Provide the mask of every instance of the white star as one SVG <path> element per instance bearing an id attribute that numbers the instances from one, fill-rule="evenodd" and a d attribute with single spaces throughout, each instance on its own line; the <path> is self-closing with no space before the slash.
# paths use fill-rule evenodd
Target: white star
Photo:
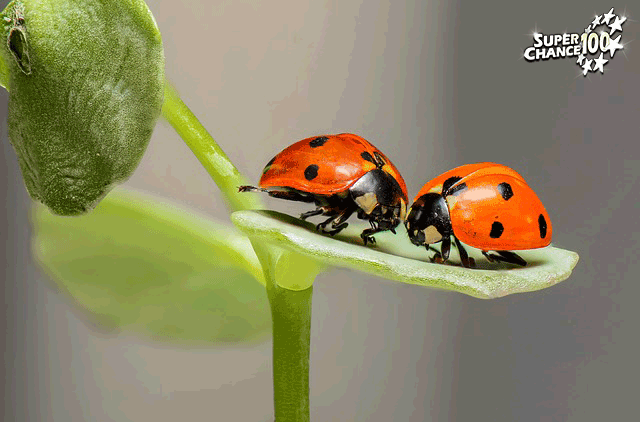
<path id="1" fill-rule="evenodd" d="M 621 26 L 627 19 L 628 18 L 624 17 L 621 19 L 617 16 L 614 23 L 610 25 L 611 31 L 609 35 L 613 35 L 613 33 L 617 30 L 621 32 L 622 32 L 622 28 Z"/>
<path id="2" fill-rule="evenodd" d="M 576 63 L 577 63 L 581 65 L 582 65 L 582 62 L 587 58 L 582 54 L 580 54 L 578 58 Z"/>
<path id="3" fill-rule="evenodd" d="M 586 33 L 590 33 L 592 31 L 591 26 L 592 25 L 588 25 L 585 29 L 584 32 Z"/>
<path id="4" fill-rule="evenodd" d="M 592 60 L 588 59 L 587 59 L 584 65 L 582 66 L 583 70 L 583 75 L 586 76 L 586 75 L 590 70 L 591 72 L 591 66 Z"/>
<path id="5" fill-rule="evenodd" d="M 603 22 L 604 24 L 609 25 L 610 20 L 615 16 L 617 16 L 613 13 L 614 9 L 615 8 L 611 8 L 611 10 L 607 13 L 602 16 L 604 17 Z"/>
<path id="6" fill-rule="evenodd" d="M 623 45 L 619 43 L 620 38 L 621 40 L 621 35 L 620 35 L 615 39 L 610 39 L 610 43 L 607 47 L 607 51 L 609 51 L 611 58 L 613 58 L 615 51 L 623 48 Z"/>
<path id="7" fill-rule="evenodd" d="M 600 20 L 602 17 L 602 15 L 597 15 L 592 22 L 592 24 L 593 28 L 594 28 L 601 24 Z"/>
<path id="8" fill-rule="evenodd" d="M 600 70 L 602 74 L 604 71 L 603 66 L 610 60 L 606 59 L 603 59 L 603 53 L 602 51 L 599 57 L 593 60 L 595 61 L 593 71 L 596 72 Z"/>

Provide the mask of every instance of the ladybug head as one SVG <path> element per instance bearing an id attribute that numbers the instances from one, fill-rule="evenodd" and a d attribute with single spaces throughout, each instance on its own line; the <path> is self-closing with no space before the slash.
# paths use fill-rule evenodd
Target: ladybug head
<path id="1" fill-rule="evenodd" d="M 452 234 L 452 228 L 447 203 L 442 195 L 435 193 L 428 193 L 418 198 L 412 205 L 409 211 L 405 224 L 409 237 L 413 244 L 420 246 L 437 243 L 448 237 Z"/>
<path id="2" fill-rule="evenodd" d="M 349 188 L 350 195 L 359 208 L 358 213 L 359 218 L 376 221 L 381 230 L 387 230 L 392 229 L 399 225 L 404 219 L 406 214 L 407 196 L 396 180 L 388 173 L 378 168 L 368 172 Z"/>

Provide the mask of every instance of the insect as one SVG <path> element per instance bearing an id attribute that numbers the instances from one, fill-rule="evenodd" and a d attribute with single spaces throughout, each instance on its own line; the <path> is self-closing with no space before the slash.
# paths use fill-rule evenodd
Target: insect
<path id="1" fill-rule="evenodd" d="M 417 195 L 409 211 L 405 224 L 410 239 L 416 246 L 425 246 L 429 251 L 429 245 L 442 242 L 441 251 L 436 253 L 432 261 L 445 262 L 449 257 L 452 237 L 464 267 L 475 267 L 475 261 L 469 257 L 461 242 L 482 250 L 483 255 L 491 262 L 500 261 L 525 266 L 527 262 L 512 251 L 545 247 L 551 243 L 552 228 L 549 216 L 542 203 L 520 174 L 506 166 L 493 163 L 479 163 L 461 166 L 446 172 L 424 185 Z"/>
<path id="2" fill-rule="evenodd" d="M 358 218 L 369 221 L 371 227 L 364 230 L 361 234 L 364 244 L 376 242 L 372 235 L 382 231 L 389 230 L 395 234 L 395 229 L 405 218 L 408 199 L 406 184 L 397 169 L 383 153 L 363 138 L 353 134 L 345 134 L 316 136 L 301 140 L 288 147 L 274 157 L 264 168 L 258 187 L 248 186 L 240 186 L 239 192 L 258 191 L 266 192 L 273 197 L 316 204 L 316 209 L 300 214 L 303 220 L 316 215 L 324 215 L 330 217 L 316 226 L 317 230 L 334 236 L 348 226 L 347 219 L 355 212 Z"/>

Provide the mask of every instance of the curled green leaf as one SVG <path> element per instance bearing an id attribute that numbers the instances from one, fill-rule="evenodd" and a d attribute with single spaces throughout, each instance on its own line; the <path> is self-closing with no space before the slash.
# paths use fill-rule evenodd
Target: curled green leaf
<path id="1" fill-rule="evenodd" d="M 24 5 L 20 2 L 16 2 L 13 8 L 10 9 L 10 16 L 5 17 L 4 22 L 8 24 L 9 32 L 7 43 L 9 50 L 13 55 L 20 70 L 28 76 L 31 72 L 31 68 L 26 37 L 26 31 L 24 25 Z"/>
<path id="2" fill-rule="evenodd" d="M 17 0 L 10 3 L 3 12 L 4 28 L 0 82 L 9 89 L 8 133 L 17 154 L 27 189 L 33 198 L 41 201 L 58 215 L 77 215 L 92 209 L 113 185 L 128 178 L 136 168 L 146 148 L 161 110 L 164 86 L 164 55 L 160 33 L 150 11 L 142 0 L 93 1 L 89 0 Z"/>
<path id="3" fill-rule="evenodd" d="M 469 249 L 470 256 L 476 259 L 478 269 L 468 269 L 460 267 L 457 255 L 452 250 L 452 256 L 446 265 L 431 263 L 428 257 L 434 254 L 411 244 L 403 227 L 398 227 L 396 236 L 387 231 L 376 235 L 377 245 L 364 247 L 359 234 L 363 228 L 363 224 L 353 223 L 334 238 L 317 233 L 313 224 L 275 211 L 239 211 L 232 214 L 232 220 L 239 229 L 252 238 L 259 239 L 317 260 L 327 265 L 350 268 L 392 280 L 460 292 L 479 298 L 494 298 L 516 293 L 533 291 L 549 287 L 568 278 L 578 261 L 577 253 L 553 247 L 518 252 L 529 263 L 525 268 L 504 264 L 487 262 L 477 251 Z"/>
<path id="4" fill-rule="evenodd" d="M 8 36 L 8 46 L 15 59 L 18 66 L 23 73 L 27 75 L 31 75 L 31 66 L 28 51 L 25 32 L 23 28 L 17 26 L 12 28 L 11 29 Z"/>
<path id="5" fill-rule="evenodd" d="M 183 344 L 207 344 L 213 342 L 255 342 L 267 338 L 270 327 L 270 312 L 261 268 L 249 240 L 234 229 L 141 194 L 116 189 L 90 214 L 74 218 L 55 216 L 40 204 L 32 214 L 33 230 L 32 249 L 37 261 L 47 272 L 56 286 L 72 298 L 79 315 L 103 332 L 129 331 L 157 340 Z"/>

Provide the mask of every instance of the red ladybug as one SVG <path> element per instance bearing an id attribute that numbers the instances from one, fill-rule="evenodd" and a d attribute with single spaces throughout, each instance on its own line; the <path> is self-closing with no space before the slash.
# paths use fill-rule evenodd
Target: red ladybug
<path id="1" fill-rule="evenodd" d="M 409 211 L 405 224 L 410 239 L 415 245 L 429 248 L 430 244 L 442 242 L 441 252 L 436 252 L 434 260 L 441 262 L 448 260 L 452 236 L 458 249 L 464 267 L 474 266 L 474 261 L 468 255 L 461 243 L 480 249 L 489 261 L 501 261 L 524 266 L 527 262 L 512 251 L 545 247 L 551 243 L 552 228 L 549 216 L 542 203 L 520 174 L 508 167 L 493 163 L 480 163 L 460 166 L 443 174 L 427 183 L 417 195 Z M 498 255 L 487 253 L 494 250 Z"/>
<path id="2" fill-rule="evenodd" d="M 321 214 L 330 217 L 316 226 L 317 230 L 334 235 L 347 226 L 346 220 L 356 211 L 358 218 L 370 221 L 371 228 L 364 230 L 361 235 L 364 243 L 376 243 L 372 234 L 390 229 L 395 235 L 395 229 L 405 217 L 408 200 L 406 185 L 398 170 L 384 154 L 363 138 L 353 134 L 346 134 L 316 136 L 302 140 L 290 146 L 275 156 L 265 167 L 258 187 L 248 186 L 241 186 L 238 191 L 263 191 L 276 198 L 313 203 L 318 207 L 301 215 L 302 219 Z"/>

